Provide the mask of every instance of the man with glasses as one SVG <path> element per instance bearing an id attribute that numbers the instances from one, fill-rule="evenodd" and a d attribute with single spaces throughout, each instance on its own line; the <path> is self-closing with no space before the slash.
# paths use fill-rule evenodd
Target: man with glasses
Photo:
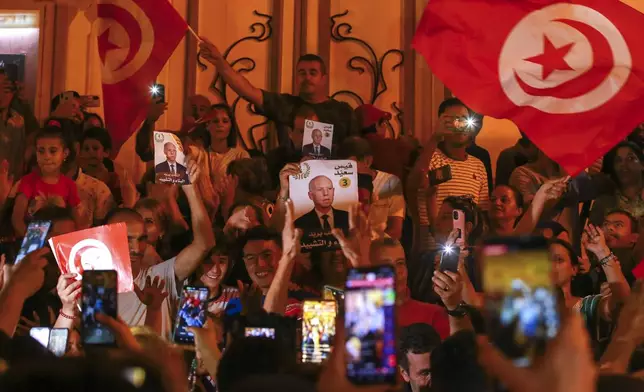
<path id="1" fill-rule="evenodd" d="M 253 283 L 257 285 L 262 294 L 262 300 L 266 296 L 275 276 L 282 254 L 282 238 L 280 233 L 263 226 L 258 226 L 248 231 L 241 241 L 241 245 L 243 261 L 249 276 Z M 286 311 L 286 316 L 295 316 L 299 314 L 301 310 L 300 301 L 309 298 L 319 297 L 319 293 L 308 293 L 291 283 L 289 286 L 288 294 L 289 298 Z"/>

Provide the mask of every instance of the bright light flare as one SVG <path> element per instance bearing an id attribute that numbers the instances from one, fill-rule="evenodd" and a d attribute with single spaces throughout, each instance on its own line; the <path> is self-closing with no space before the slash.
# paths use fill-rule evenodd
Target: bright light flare
<path id="1" fill-rule="evenodd" d="M 153 85 L 150 87 L 150 91 L 151 95 L 155 96 L 159 94 L 159 87 L 157 85 Z"/>
<path id="2" fill-rule="evenodd" d="M 453 247 L 448 245 L 443 247 L 443 252 L 447 254 L 451 254 L 453 251 Z"/>
<path id="3" fill-rule="evenodd" d="M 466 126 L 469 128 L 471 128 L 475 126 L 476 124 L 476 120 L 474 118 L 468 117 L 466 120 Z"/>

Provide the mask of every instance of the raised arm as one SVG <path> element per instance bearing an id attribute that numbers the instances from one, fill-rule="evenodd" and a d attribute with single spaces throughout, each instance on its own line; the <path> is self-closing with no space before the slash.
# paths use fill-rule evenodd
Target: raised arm
<path id="1" fill-rule="evenodd" d="M 606 275 L 607 281 L 612 294 L 602 297 L 599 307 L 600 316 L 604 319 L 610 321 L 614 312 L 619 304 L 625 301 L 630 296 L 630 287 L 624 276 L 618 259 L 610 250 L 606 244 L 604 233 L 601 229 L 590 224 L 585 228 L 581 243 L 586 243 L 587 250 L 593 253 L 597 258 L 602 269 Z"/>
<path id="2" fill-rule="evenodd" d="M 544 210 L 555 205 L 556 203 L 563 195 L 566 192 L 570 177 L 566 177 L 554 180 L 548 181 L 541 186 L 535 195 L 532 202 L 518 223 L 514 230 L 514 235 L 526 235 L 532 233 L 536 226 Z"/>
<path id="3" fill-rule="evenodd" d="M 226 84 L 230 86 L 236 93 L 254 105 L 259 109 L 263 108 L 263 95 L 262 91 L 254 86 L 243 76 L 232 68 L 231 66 L 219 51 L 217 47 L 211 42 L 207 38 L 201 37 L 200 48 L 202 58 L 214 65 Z"/>
<path id="4" fill-rule="evenodd" d="M 264 305 L 264 310 L 268 313 L 275 313 L 285 315 L 288 298 L 288 288 L 296 257 L 299 252 L 302 233 L 301 229 L 295 229 L 294 222 L 294 210 L 292 201 L 288 200 L 285 204 L 286 210 L 286 217 L 283 231 L 282 232 L 282 255 L 273 281 L 267 293 Z"/>
<path id="5" fill-rule="evenodd" d="M 182 186 L 182 188 L 188 200 L 191 214 L 192 226 L 194 237 L 193 242 L 181 251 L 177 256 L 175 262 L 175 275 L 178 280 L 182 281 L 192 274 L 202 261 L 206 254 L 215 244 L 215 239 L 210 219 L 201 198 L 194 185 L 198 179 L 200 170 L 196 161 L 191 156 L 187 156 L 187 163 L 188 171 L 190 178 L 191 184 Z"/>

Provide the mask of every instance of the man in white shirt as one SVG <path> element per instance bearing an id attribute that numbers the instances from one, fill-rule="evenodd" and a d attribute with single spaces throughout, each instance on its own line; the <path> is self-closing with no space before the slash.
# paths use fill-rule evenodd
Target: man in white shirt
<path id="1" fill-rule="evenodd" d="M 402 230 L 405 213 L 405 202 L 403 194 L 403 188 L 401 180 L 395 175 L 372 169 L 373 155 L 369 142 L 363 138 L 352 137 L 345 140 L 340 148 L 340 158 L 354 160 L 358 163 L 358 173 L 367 174 L 373 178 L 373 187 L 372 198 L 369 213 L 369 219 L 372 229 L 381 237 L 386 235 L 398 240 L 402 235 Z"/>
<path id="2" fill-rule="evenodd" d="M 107 218 L 107 224 L 122 222 L 126 224 L 134 284 L 143 289 L 146 283 L 146 278 L 158 277 L 165 281 L 165 289 L 168 294 L 161 308 L 161 335 L 168 338 L 172 330 L 172 319 L 175 313 L 180 293 L 181 283 L 198 267 L 215 243 L 211 223 L 200 196 L 192 184 L 182 186 L 190 207 L 192 224 L 194 236 L 193 242 L 181 251 L 176 257 L 150 267 L 145 267 L 142 262 L 147 243 L 147 235 L 144 220 L 135 210 L 124 208 L 114 210 Z M 145 325 L 147 311 L 146 306 L 139 298 L 135 292 L 119 293 L 118 300 L 118 313 L 122 320 L 130 326 Z M 199 171 L 195 162 L 191 160 L 188 165 L 191 183 L 195 183 Z"/>

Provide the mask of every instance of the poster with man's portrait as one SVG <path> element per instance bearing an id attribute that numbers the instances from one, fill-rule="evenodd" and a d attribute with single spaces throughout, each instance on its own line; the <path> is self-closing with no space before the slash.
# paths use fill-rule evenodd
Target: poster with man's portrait
<path id="1" fill-rule="evenodd" d="M 182 144 L 180 140 L 175 134 L 164 132 L 154 132 L 154 149 L 155 179 L 156 183 L 173 184 L 186 185 L 191 183 L 187 171 L 185 152 Z"/>
<path id="2" fill-rule="evenodd" d="M 330 159 L 332 151 L 333 131 L 334 126 L 331 124 L 324 123 L 311 120 L 305 120 L 305 124 L 303 136 L 302 150 L 303 156 L 310 156 L 319 159 Z"/>
<path id="3" fill-rule="evenodd" d="M 133 280 L 126 225 L 125 223 L 116 223 L 60 235 L 49 239 L 49 244 L 62 274 L 71 273 L 76 273 L 76 280 L 81 280 L 83 272 L 87 270 L 116 270 L 118 279 L 118 293 L 131 292 L 133 288 Z"/>
<path id="4" fill-rule="evenodd" d="M 349 208 L 358 202 L 358 192 L 357 165 L 355 161 L 345 160 L 311 160 L 300 163 L 300 174 L 289 178 L 289 193 L 294 205 L 295 221 L 295 226 L 303 230 L 302 247 L 302 252 L 309 252 L 313 250 L 329 250 L 338 249 L 339 245 L 331 233 L 332 229 L 338 228 L 347 231 L 349 227 Z"/>

